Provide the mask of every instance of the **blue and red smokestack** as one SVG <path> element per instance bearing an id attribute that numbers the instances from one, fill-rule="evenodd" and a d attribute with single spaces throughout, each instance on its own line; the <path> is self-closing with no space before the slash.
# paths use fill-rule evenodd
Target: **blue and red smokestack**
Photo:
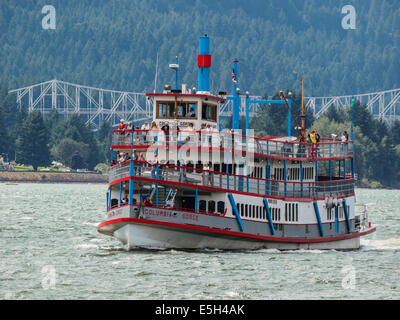
<path id="1" fill-rule="evenodd" d="M 200 37 L 199 48 L 199 53 L 197 58 L 198 74 L 198 87 L 197 91 L 210 92 L 210 82 L 209 80 L 211 63 L 210 46 L 210 41 L 207 35 Z"/>

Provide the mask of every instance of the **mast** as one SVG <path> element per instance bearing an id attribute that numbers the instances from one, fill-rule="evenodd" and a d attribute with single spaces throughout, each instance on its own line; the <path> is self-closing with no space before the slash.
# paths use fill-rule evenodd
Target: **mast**
<path id="1" fill-rule="evenodd" d="M 301 116 L 300 114 L 301 120 L 301 126 L 300 137 L 300 141 L 303 142 L 305 141 L 305 120 L 304 103 L 304 86 L 303 77 L 301 77 L 302 94 L 301 99 Z"/>

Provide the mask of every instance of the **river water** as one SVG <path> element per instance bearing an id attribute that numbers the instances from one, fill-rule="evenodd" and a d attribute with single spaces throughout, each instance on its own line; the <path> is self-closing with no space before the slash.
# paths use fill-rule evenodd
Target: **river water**
<path id="1" fill-rule="evenodd" d="M 356 189 L 357 203 L 366 203 L 371 222 L 377 226 L 377 232 L 361 239 L 362 247 L 355 251 L 315 250 L 287 251 L 283 252 L 276 250 L 236 251 L 204 250 L 200 251 L 156 250 L 126 250 L 117 240 L 98 233 L 96 227 L 103 220 L 106 202 L 106 186 L 97 184 L 35 184 L 24 183 L 16 185 L 0 184 L 0 299 L 162 299 L 256 299 L 400 299 L 400 190 Z"/>

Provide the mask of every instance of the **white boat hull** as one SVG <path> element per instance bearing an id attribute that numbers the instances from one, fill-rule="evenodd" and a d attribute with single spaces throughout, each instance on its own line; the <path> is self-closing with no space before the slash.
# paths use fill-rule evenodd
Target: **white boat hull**
<path id="1" fill-rule="evenodd" d="M 184 230 L 179 230 L 150 225 L 133 223 L 130 223 L 123 226 L 114 232 L 114 236 L 118 239 L 130 249 L 139 247 L 150 248 L 201 249 L 210 248 L 210 249 L 237 250 L 272 249 L 287 250 L 310 249 L 318 249 L 322 250 L 329 249 L 336 249 L 340 250 L 349 249 L 358 249 L 360 246 L 360 237 L 356 236 L 351 238 L 333 241 L 319 242 L 290 242 L 268 241 L 263 241 L 251 239 L 240 239 L 229 236 L 211 235 Z"/>

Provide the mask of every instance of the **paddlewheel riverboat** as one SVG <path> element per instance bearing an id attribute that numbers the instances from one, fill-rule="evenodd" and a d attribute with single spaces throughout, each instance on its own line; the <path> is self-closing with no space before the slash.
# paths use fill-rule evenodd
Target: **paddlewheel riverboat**
<path id="1" fill-rule="evenodd" d="M 197 61 L 198 67 L 198 90 L 190 90 L 184 85 L 178 90 L 176 85 L 174 91 L 167 85 L 162 93 L 148 93 L 147 98 L 152 100 L 154 107 L 152 128 L 113 130 L 112 156 L 122 154 L 122 160 L 109 168 L 109 178 L 106 220 L 98 225 L 98 232 L 117 238 L 129 247 L 178 248 L 258 249 L 263 248 L 292 249 L 355 249 L 360 247 L 360 237 L 374 232 L 365 210 L 356 210 L 354 187 L 354 155 L 352 138 L 344 142 L 335 138 L 321 139 L 319 143 L 307 143 L 304 139 L 304 115 L 301 116 L 302 124 L 299 137 L 292 137 L 290 129 L 285 137 L 253 137 L 248 129 L 242 135 L 238 125 L 237 72 L 235 59 L 232 79 L 235 85 L 232 98 L 223 93 L 216 95 L 209 93 L 209 71 L 211 64 L 211 56 L 209 52 L 209 37 L 200 37 L 200 48 Z M 219 123 L 219 110 L 221 103 L 230 98 L 234 101 L 233 130 L 221 130 Z M 278 101 L 290 109 L 284 94 Z M 177 72 L 178 64 L 172 66 Z"/>

